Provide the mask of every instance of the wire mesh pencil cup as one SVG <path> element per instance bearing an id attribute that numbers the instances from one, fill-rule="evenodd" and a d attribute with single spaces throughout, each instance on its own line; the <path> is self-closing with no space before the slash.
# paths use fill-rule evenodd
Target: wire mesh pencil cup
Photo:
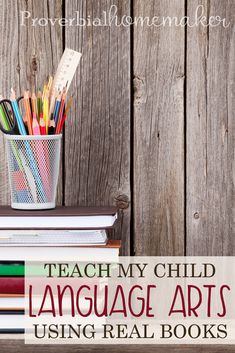
<path id="1" fill-rule="evenodd" d="M 62 135 L 29 136 L 27 135 L 5 135 L 5 139 L 7 154 L 7 158 L 9 178 L 11 193 L 11 207 L 15 209 L 32 209 L 48 209 L 55 208 L 56 202 L 56 195 L 59 173 L 61 142 Z"/>

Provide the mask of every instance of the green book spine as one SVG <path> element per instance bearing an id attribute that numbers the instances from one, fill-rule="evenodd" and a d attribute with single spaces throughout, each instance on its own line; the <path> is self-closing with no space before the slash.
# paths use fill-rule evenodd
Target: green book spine
<path id="1" fill-rule="evenodd" d="M 25 272 L 25 269 L 23 264 L 0 264 L 0 276 L 24 276 Z"/>

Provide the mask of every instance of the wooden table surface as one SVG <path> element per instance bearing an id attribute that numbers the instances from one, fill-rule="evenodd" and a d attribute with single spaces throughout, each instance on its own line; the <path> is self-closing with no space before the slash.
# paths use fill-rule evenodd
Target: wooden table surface
<path id="1" fill-rule="evenodd" d="M 144 353 L 142 352 L 151 353 L 226 353 L 230 352 L 231 353 L 235 352 L 235 346 L 225 345 L 202 345 L 198 346 L 188 345 L 124 345 L 66 345 L 25 345 L 23 340 L 0 340 L 0 353 L 9 353 L 13 352 L 22 353 L 40 353 L 49 353 L 51 352 L 62 353 L 120 353 L 118 352 L 127 353 Z"/>

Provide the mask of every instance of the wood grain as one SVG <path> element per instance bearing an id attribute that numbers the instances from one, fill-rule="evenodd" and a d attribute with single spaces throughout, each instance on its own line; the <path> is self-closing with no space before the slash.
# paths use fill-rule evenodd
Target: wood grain
<path id="1" fill-rule="evenodd" d="M 139 26 L 134 26 L 134 173 L 134 229 L 135 255 L 184 255 L 184 250 L 184 73 L 184 28 L 172 26 L 158 27 Z M 184 1 L 146 0 L 148 1 L 135 0 L 134 5 L 134 16 L 161 16 L 176 16 L 180 18 L 184 16 Z"/>
<path id="2" fill-rule="evenodd" d="M 82 60 L 75 79 L 70 90 L 75 96 L 73 107 L 70 117 L 71 124 L 67 122 L 65 130 L 65 205 L 111 205 L 116 204 L 122 208 L 119 225 L 112 236 L 122 238 L 122 254 L 129 254 L 130 212 L 129 202 L 130 196 L 130 66 L 130 28 L 117 27 L 112 24 L 111 26 L 101 27 L 90 26 L 82 27 L 71 26 L 66 28 L 65 42 L 66 46 L 82 52 Z M 71 0 L 66 2 L 66 18 L 74 18 L 75 11 L 79 11 L 79 16 L 85 18 L 89 16 L 102 18 L 104 11 L 109 11 L 110 7 L 115 4 L 118 10 L 118 17 L 130 14 L 130 0 L 114 1 L 99 0 L 94 2 L 90 0 L 84 1 Z"/>
<path id="3" fill-rule="evenodd" d="M 93 205 L 116 204 L 121 208 L 119 225 L 112 237 L 123 239 L 123 254 L 129 254 L 134 236 L 134 251 L 136 255 L 182 255 L 184 251 L 184 226 L 186 205 L 186 246 L 188 255 L 234 255 L 235 237 L 234 145 L 235 135 L 235 123 L 233 115 L 235 108 L 235 71 L 234 18 L 235 4 L 233 0 L 187 0 L 187 15 L 194 19 L 197 5 L 203 3 L 206 16 L 219 15 L 232 23 L 227 30 L 221 26 L 211 28 L 195 27 L 186 29 L 188 45 L 184 46 L 185 29 L 176 26 L 156 28 L 136 26 L 132 28 L 79 26 L 61 27 L 57 25 L 32 27 L 31 22 L 26 20 L 26 26 L 21 26 L 21 11 L 30 11 L 32 17 L 63 17 L 63 5 L 68 18 L 76 17 L 76 11 L 80 12 L 81 17 L 102 17 L 103 11 L 109 10 L 112 4 L 117 4 L 117 17 L 131 14 L 131 5 L 135 16 L 174 16 L 181 17 L 185 15 L 184 0 L 171 1 L 167 0 L 113 0 L 27 1 L 0 0 L 1 9 L 0 18 L 1 39 L 0 94 L 8 97 L 11 86 L 15 87 L 18 95 L 22 89 L 42 86 L 47 75 L 55 70 L 63 50 L 63 45 L 82 51 L 83 58 L 70 92 L 75 94 L 75 104 L 71 113 L 71 124 L 66 124 L 64 158 L 65 170 L 61 172 L 58 201 L 67 205 Z M 4 145 L 1 133 L 0 140 L 0 204 L 10 203 Z M 131 181 L 133 181 L 133 234 L 130 241 L 131 215 Z M 186 155 L 186 195 L 184 195 L 184 159 Z M 186 92 L 184 92 L 184 66 L 185 54 L 187 67 L 186 76 Z M 186 150 L 184 150 L 184 122 L 186 126 Z M 134 103 L 131 98 L 131 83 L 134 88 Z M 186 93 L 186 110 L 184 113 L 184 93 Z M 133 82 L 130 81 L 133 68 L 134 73 Z M 65 43 L 62 37 L 65 30 Z M 63 186 L 66 190 L 63 199 Z M 131 114 L 133 108 L 133 122 Z"/>
<path id="4" fill-rule="evenodd" d="M 0 72 L 1 81 L 0 82 L 0 94 L 5 97 L 9 97 L 11 87 L 15 88 L 17 94 L 20 95 L 24 89 L 33 89 L 42 87 L 49 74 L 52 74 L 56 68 L 62 53 L 62 30 L 60 26 L 32 26 L 31 18 L 52 17 L 62 17 L 62 0 L 51 1 L 47 0 L 39 1 L 34 0 L 26 1 L 22 0 L 16 1 L 11 0 L 9 1 L 1 0 L 0 27 L 1 38 L 0 55 L 1 59 Z M 1 133 L 0 142 L 0 147 L 1 151 L 0 158 L 0 204 L 9 204 L 10 202 L 8 181 L 3 137 Z M 21 11 L 29 11 L 31 15 L 30 20 L 26 20 L 22 23 Z M 62 200 L 62 180 L 59 184 L 58 201 L 60 204 Z"/>
<path id="5" fill-rule="evenodd" d="M 48 353 L 52 352 L 63 353 L 108 353 L 120 353 L 120 351 L 124 353 L 140 353 L 144 352 L 153 353 L 163 353 L 161 352 L 170 353 L 234 353 L 234 346 L 224 345 L 202 345 L 198 346 L 194 345 L 138 345 L 135 344 L 131 345 L 55 345 L 25 345 L 23 340 L 4 340 L 0 340 L 1 349 L 1 353 L 9 353 L 14 352 L 21 353 L 32 353 L 30 352 L 39 353 Z"/>
<path id="6" fill-rule="evenodd" d="M 218 15 L 232 23 L 229 28 L 217 27 L 204 28 L 201 26 L 187 29 L 187 255 L 235 255 L 235 249 L 235 173 L 235 161 L 234 152 L 235 130 L 234 114 L 235 108 L 235 68 L 234 64 L 235 56 L 235 39 L 234 24 L 235 2 L 231 0 L 221 1 L 217 0 L 209 1 L 199 1 L 189 0 L 188 5 L 188 16 L 194 16 L 198 4 L 203 4 L 206 16 Z"/>

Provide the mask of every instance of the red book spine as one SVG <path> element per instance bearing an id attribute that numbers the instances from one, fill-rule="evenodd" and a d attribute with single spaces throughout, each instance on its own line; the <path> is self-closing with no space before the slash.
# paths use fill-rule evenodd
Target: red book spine
<path id="1" fill-rule="evenodd" d="M 0 277 L 0 294 L 24 294 L 24 277 Z"/>

